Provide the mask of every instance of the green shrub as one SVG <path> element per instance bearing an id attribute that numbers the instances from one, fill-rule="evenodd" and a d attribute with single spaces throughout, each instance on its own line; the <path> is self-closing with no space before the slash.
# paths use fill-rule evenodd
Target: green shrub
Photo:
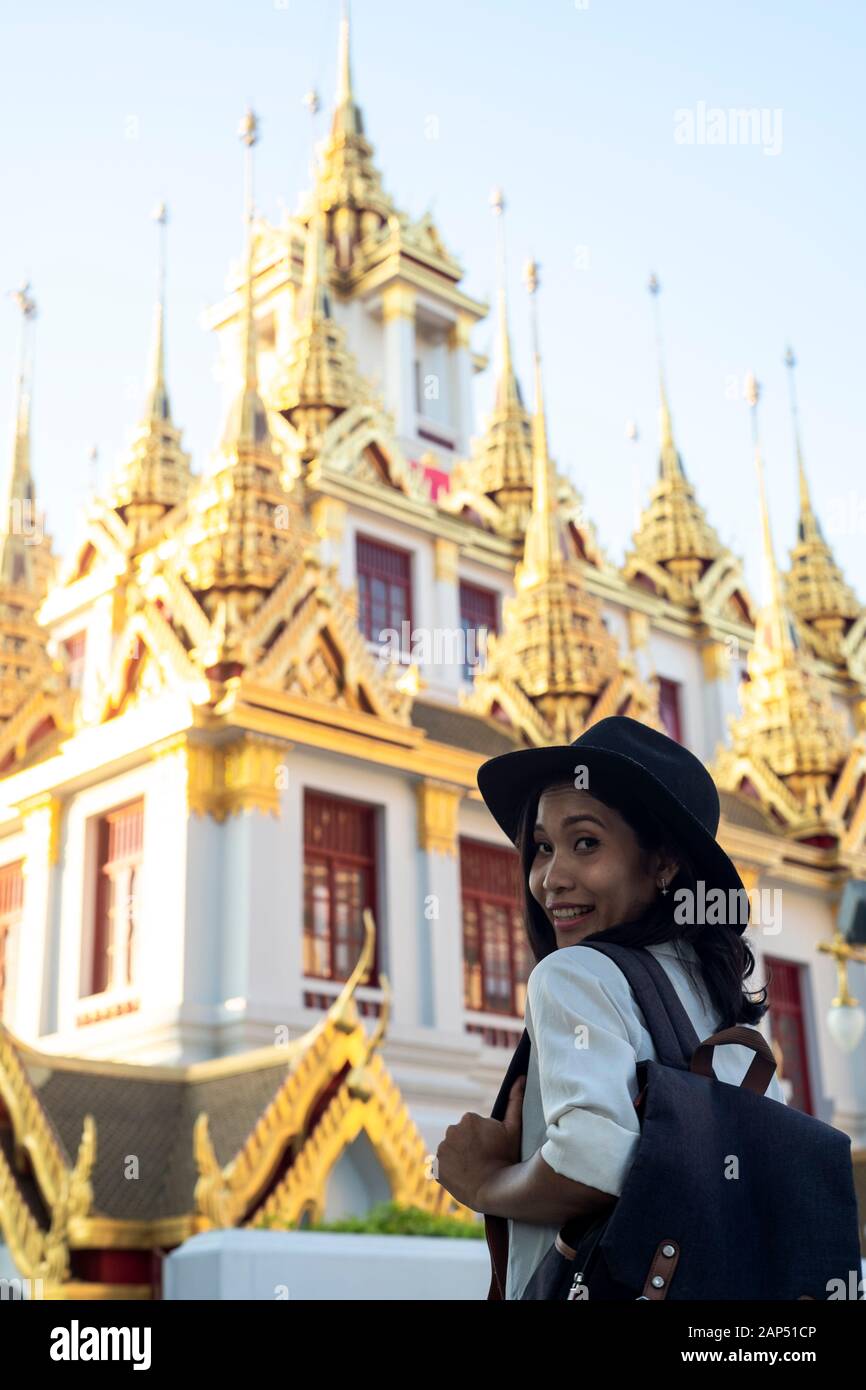
<path id="1" fill-rule="evenodd" d="M 289 1226 L 272 1217 L 263 1217 L 257 1224 L 259 1228 L 276 1229 L 305 1229 L 313 1231 L 430 1236 L 455 1238 L 484 1239 L 485 1233 L 483 1221 L 468 1222 L 447 1216 L 441 1216 L 413 1207 L 400 1206 L 393 1202 L 378 1203 L 363 1217 L 347 1217 L 337 1221 L 302 1227 Z"/>

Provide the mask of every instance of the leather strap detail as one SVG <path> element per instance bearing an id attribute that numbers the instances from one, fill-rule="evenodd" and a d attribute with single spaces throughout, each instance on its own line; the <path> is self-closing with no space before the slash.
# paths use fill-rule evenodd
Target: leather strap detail
<path id="1" fill-rule="evenodd" d="M 558 1252 L 569 1260 L 574 1259 L 577 1253 L 576 1249 L 567 1244 L 561 1237 L 561 1233 L 557 1233 L 555 1237 L 554 1244 Z"/>
<path id="2" fill-rule="evenodd" d="M 640 1299 L 654 1301 L 663 1300 L 667 1296 L 672 1278 L 680 1256 L 680 1246 L 675 1240 L 662 1240 L 658 1246 L 649 1270 Z"/>
<path id="3" fill-rule="evenodd" d="M 700 1043 L 693 1054 L 690 1070 L 694 1073 L 709 1077 L 713 1076 L 712 1064 L 714 1047 L 718 1045 L 733 1044 L 743 1045 L 756 1053 L 741 1083 L 741 1087 L 763 1096 L 777 1067 L 777 1062 L 765 1038 L 754 1029 L 738 1025 L 713 1034 Z"/>

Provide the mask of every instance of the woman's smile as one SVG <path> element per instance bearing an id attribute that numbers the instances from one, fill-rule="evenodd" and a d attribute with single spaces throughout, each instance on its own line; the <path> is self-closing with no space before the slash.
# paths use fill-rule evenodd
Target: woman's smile
<path id="1" fill-rule="evenodd" d="M 562 927 L 575 926 L 585 921 L 594 910 L 592 906 L 561 905 L 553 904 L 548 909 L 548 913 L 555 926 Z"/>

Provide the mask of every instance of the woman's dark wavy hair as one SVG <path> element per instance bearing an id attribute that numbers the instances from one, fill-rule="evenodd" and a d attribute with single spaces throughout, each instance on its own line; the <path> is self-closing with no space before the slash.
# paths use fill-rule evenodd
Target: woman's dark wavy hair
<path id="1" fill-rule="evenodd" d="M 688 924 L 675 921 L 676 891 L 685 888 L 697 896 L 697 877 L 691 859 L 678 847 L 675 837 L 656 813 L 624 786 L 599 777 L 593 779 L 593 797 L 617 812 L 632 829 L 644 854 L 663 850 L 679 861 L 681 868 L 668 886 L 670 890 L 635 921 L 617 925 L 583 938 L 643 947 L 665 941 L 692 943 L 700 962 L 700 979 L 695 976 L 692 962 L 680 952 L 680 959 L 699 989 L 705 986 L 722 1029 L 738 1024 L 756 1025 L 769 1008 L 766 984 L 760 991 L 747 991 L 743 985 L 755 969 L 755 958 L 746 940 L 732 926 L 704 923 Z M 525 927 L 536 963 L 557 948 L 555 930 L 529 888 L 529 874 L 536 850 L 533 834 L 539 800 L 544 787 L 555 784 L 549 781 L 539 786 L 529 797 L 522 810 L 516 841 L 522 869 Z"/>

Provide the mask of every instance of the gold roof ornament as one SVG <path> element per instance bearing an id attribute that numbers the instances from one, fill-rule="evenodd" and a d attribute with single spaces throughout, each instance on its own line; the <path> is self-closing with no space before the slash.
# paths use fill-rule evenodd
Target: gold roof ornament
<path id="1" fill-rule="evenodd" d="M 513 513 L 514 533 L 524 532 L 531 506 L 533 485 L 532 431 L 530 415 L 524 404 L 520 385 L 514 368 L 507 306 L 507 265 L 505 227 L 505 195 L 498 187 L 491 195 L 491 206 L 497 219 L 498 307 L 498 367 L 493 408 L 476 454 L 476 474 L 478 490 L 491 499 L 506 513 Z"/>
<path id="2" fill-rule="evenodd" d="M 37 504 L 30 462 L 32 375 L 32 331 L 38 310 L 27 283 L 12 295 L 21 313 L 20 339 L 12 445 L 2 497 L 3 514 L 0 518 L 0 722 L 8 727 L 36 695 L 61 694 L 66 686 L 61 667 L 51 659 L 47 649 L 47 633 L 35 618 L 54 573 L 55 563 L 44 527 L 44 514 Z M 18 753 L 11 748 L 0 755 L 0 768 L 12 763 L 45 735 L 55 732 L 55 724 L 47 715 L 35 723 L 18 719 L 13 740 Z"/>
<path id="3" fill-rule="evenodd" d="M 473 693 L 462 700 L 464 707 L 478 714 L 494 713 L 514 724 L 529 743 L 570 742 L 592 723 L 609 714 L 625 713 L 658 727 L 657 693 L 642 684 L 630 658 L 620 658 L 617 641 L 604 624 L 601 602 L 586 590 L 575 555 L 565 544 L 557 502 L 556 474 L 550 454 L 534 302 L 538 287 L 538 266 L 532 261 L 527 267 L 527 282 L 532 302 L 536 400 L 532 424 L 533 494 L 522 559 L 515 573 L 516 597 L 505 602 L 503 634 L 487 636 L 485 665 L 476 673 Z"/>
<path id="4" fill-rule="evenodd" d="M 198 484 L 182 529 L 183 549 L 181 572 L 215 626 L 217 637 L 209 662 L 222 676 L 237 673 L 248 658 L 245 636 L 250 617 L 279 578 L 298 542 L 299 507 L 284 485 L 282 458 L 270 430 L 267 411 L 259 391 L 253 293 L 253 148 L 258 138 L 258 123 L 253 111 L 247 111 L 238 131 L 246 150 L 245 165 L 246 283 L 241 339 L 241 383 L 229 411 L 215 463 Z"/>
<path id="5" fill-rule="evenodd" d="M 803 635 L 817 656 L 844 667 L 848 658 L 843 639 L 864 610 L 852 588 L 848 585 L 825 537 L 811 501 L 802 450 L 795 377 L 796 357 L 789 345 L 784 359 L 789 375 L 791 413 L 794 436 L 800 502 L 796 543 L 790 552 L 792 566 L 784 579 L 789 606 L 802 625 Z"/>
<path id="6" fill-rule="evenodd" d="M 744 587 L 741 564 L 724 546 L 697 499 L 693 486 L 687 477 L 675 441 L 664 372 L 658 300 L 661 285 L 655 275 L 651 275 L 648 287 L 654 303 L 660 392 L 659 421 L 660 452 L 657 479 L 633 537 L 633 548 L 627 553 L 622 575 L 629 581 L 650 588 L 673 602 L 693 610 L 700 610 L 701 616 L 724 616 L 739 622 L 751 622 L 751 604 Z"/>
<path id="7" fill-rule="evenodd" d="M 713 774 L 721 790 L 744 790 L 758 797 L 766 808 L 801 838 L 827 829 L 833 821 L 832 798 L 834 785 L 850 750 L 842 713 L 834 708 L 827 686 L 812 668 L 810 655 L 801 642 L 797 625 L 787 605 L 773 550 L 757 419 L 759 387 L 752 373 L 746 379 L 746 398 L 751 409 L 754 455 L 758 479 L 763 551 L 763 590 L 754 643 L 748 657 L 749 680 L 740 686 L 741 716 L 729 718 L 732 747 L 718 752 Z"/>
<path id="8" fill-rule="evenodd" d="M 385 227 L 396 210 L 392 201 L 383 189 L 380 174 L 373 162 L 373 149 L 365 136 L 362 112 L 356 101 L 352 80 L 350 19 L 348 0 L 343 0 L 339 41 L 337 93 L 330 134 L 323 151 L 320 192 L 321 203 L 329 218 L 330 240 L 334 246 L 338 272 L 345 272 L 351 268 L 356 247 L 370 233 Z"/>
<path id="9" fill-rule="evenodd" d="M 497 220 L 497 372 L 492 410 L 486 419 L 483 434 L 472 442 L 471 457 L 456 462 L 452 470 L 450 490 L 439 498 L 440 508 L 450 514 L 472 517 L 498 535 L 520 541 L 524 540 L 532 508 L 533 484 L 532 416 L 526 406 L 514 364 L 508 314 L 505 218 L 506 201 L 503 189 L 496 187 L 491 191 L 490 204 Z M 602 569 L 607 564 L 591 523 L 586 518 L 582 497 L 569 480 L 554 476 L 554 489 L 561 517 L 575 555 Z"/>
<path id="10" fill-rule="evenodd" d="M 157 225 L 159 241 L 157 285 L 150 367 L 145 406 L 128 453 L 112 484 L 108 498 L 109 505 L 115 508 L 132 533 L 134 545 L 142 541 L 160 518 L 188 497 L 191 487 L 190 456 L 181 448 L 181 433 L 172 420 L 165 370 L 165 319 L 166 227 L 168 216 L 165 204 L 160 202 L 153 211 L 153 219 Z"/>
<path id="11" fill-rule="evenodd" d="M 372 392 L 360 375 L 355 358 L 346 347 L 346 333 L 333 319 L 327 263 L 323 213 L 319 181 L 314 173 L 311 211 L 308 224 L 303 282 L 300 295 L 298 332 L 289 360 L 271 383 L 269 398 L 274 407 L 294 428 L 299 438 L 299 456 L 305 462 L 312 460 L 320 450 L 324 432 L 332 421 L 353 405 L 364 402 L 373 403 Z"/>

